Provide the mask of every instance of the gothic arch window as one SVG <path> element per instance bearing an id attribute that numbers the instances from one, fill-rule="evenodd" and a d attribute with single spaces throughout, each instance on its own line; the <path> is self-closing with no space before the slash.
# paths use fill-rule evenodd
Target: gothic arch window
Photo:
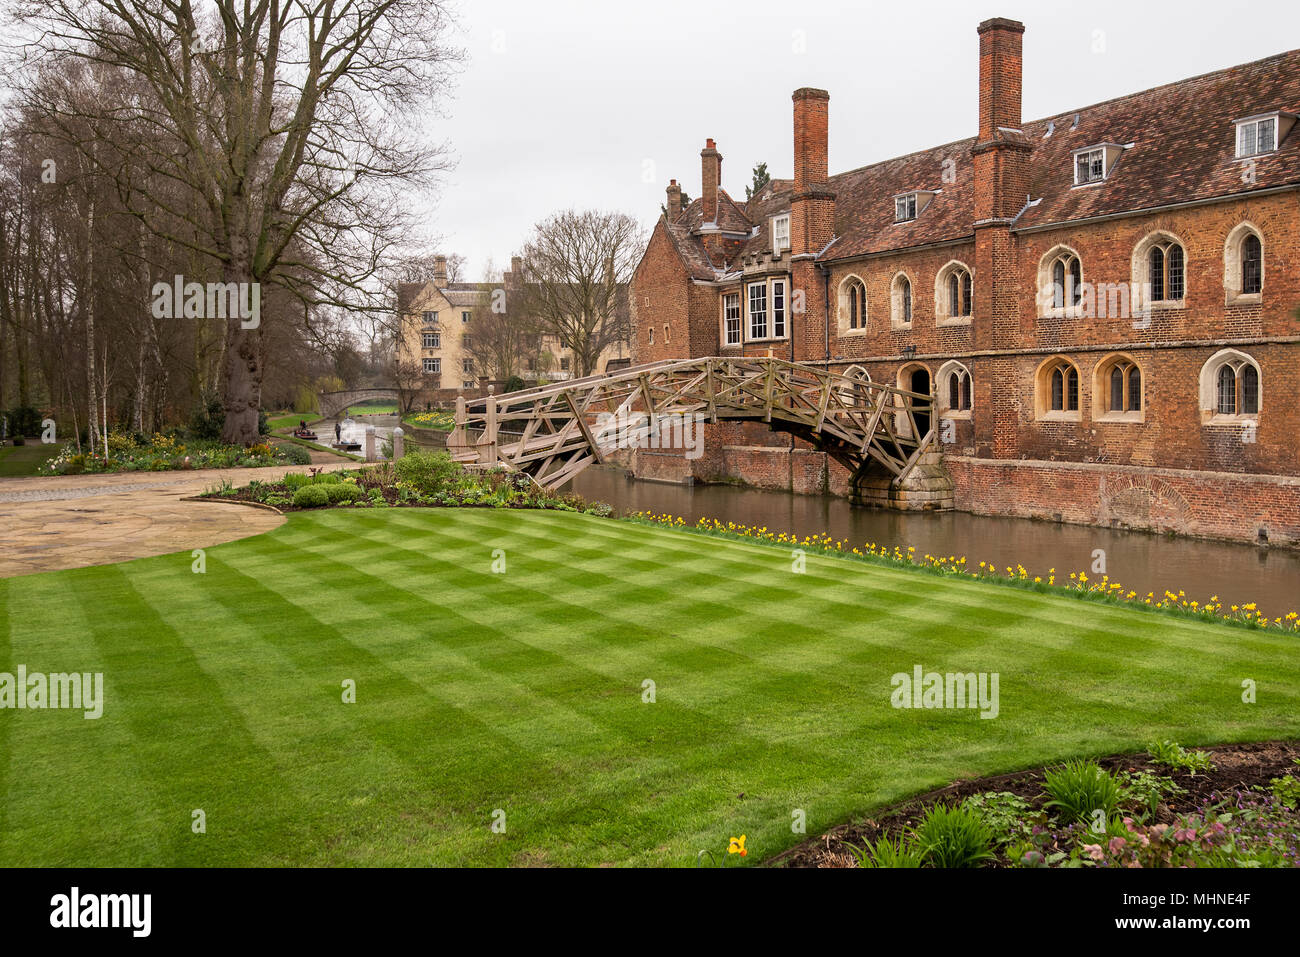
<path id="1" fill-rule="evenodd" d="M 866 286 L 863 280 L 857 275 L 850 275 L 844 279 L 840 286 L 838 315 L 839 321 L 839 331 L 841 335 L 858 333 L 866 331 L 868 314 Z"/>
<path id="2" fill-rule="evenodd" d="M 904 273 L 899 272 L 894 278 L 891 284 L 891 322 L 893 326 L 909 327 L 912 321 L 913 307 L 913 286 L 909 277 Z"/>
<path id="3" fill-rule="evenodd" d="M 841 374 L 850 382 L 841 382 L 837 390 L 842 403 L 850 408 L 863 409 L 871 407 L 873 400 L 871 388 L 872 379 L 868 371 L 862 365 L 852 365 Z"/>
<path id="4" fill-rule="evenodd" d="M 969 322 L 973 314 L 973 280 L 971 270 L 963 263 L 954 260 L 941 269 L 936 277 L 935 295 L 936 319 L 940 322 Z"/>
<path id="5" fill-rule="evenodd" d="M 1039 419 L 1057 419 L 1078 421 L 1080 417 L 1080 379 L 1078 367 L 1066 357 L 1056 355 L 1040 365 L 1036 378 L 1036 411 Z"/>
<path id="6" fill-rule="evenodd" d="M 941 411 L 964 417 L 970 414 L 973 402 L 972 377 L 967 367 L 954 359 L 942 366 L 938 374 L 938 382 L 937 395 Z"/>
<path id="7" fill-rule="evenodd" d="M 1186 297 L 1186 255 L 1184 246 L 1178 238 L 1167 232 L 1156 232 L 1144 238 L 1134 250 L 1132 265 L 1133 281 L 1141 291 L 1140 298 L 1141 303 L 1173 307 L 1181 306 Z"/>
<path id="8" fill-rule="evenodd" d="M 1200 403 L 1204 424 L 1226 423 L 1256 419 L 1262 408 L 1262 378 L 1259 366 L 1255 359 L 1247 354 L 1233 349 L 1225 349 L 1212 356 L 1203 367 L 1200 378 Z"/>
<path id="9" fill-rule="evenodd" d="M 1264 246 L 1261 232 L 1251 223 L 1242 223 L 1230 232 L 1225 244 L 1224 257 L 1225 273 L 1224 280 L 1226 304 L 1231 305 L 1239 301 L 1246 303 L 1258 302 L 1263 290 L 1264 278 Z"/>
<path id="10" fill-rule="evenodd" d="M 1081 305 L 1083 298 L 1083 278 L 1082 261 L 1077 251 L 1065 246 L 1058 246 L 1046 254 L 1040 263 L 1039 276 L 1039 295 L 1040 313 L 1044 315 L 1065 316 Z"/>
<path id="11" fill-rule="evenodd" d="M 1143 372 L 1135 359 L 1123 353 L 1105 357 L 1096 367 L 1093 384 L 1093 418 L 1102 421 L 1143 421 L 1145 412 Z"/>

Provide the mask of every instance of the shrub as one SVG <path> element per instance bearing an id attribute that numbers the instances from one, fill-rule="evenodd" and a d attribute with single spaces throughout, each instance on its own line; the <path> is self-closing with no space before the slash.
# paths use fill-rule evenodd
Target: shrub
<path id="1" fill-rule="evenodd" d="M 38 436 L 41 432 L 41 414 L 36 408 L 29 406 L 20 406 L 12 409 L 4 414 L 8 421 L 8 431 L 10 436 L 17 438 L 27 436 Z"/>
<path id="2" fill-rule="evenodd" d="M 920 868 L 926 859 L 923 851 L 915 843 L 909 842 L 905 836 L 900 836 L 896 843 L 887 836 L 883 836 L 874 843 L 868 842 L 860 848 L 850 844 L 847 846 L 857 859 L 861 868 L 899 869 Z"/>
<path id="3" fill-rule="evenodd" d="M 431 494 L 455 487 L 460 481 L 464 473 L 445 451 L 428 452 L 422 451 L 414 451 L 393 463 L 398 481 L 407 483 L 425 494 Z"/>
<path id="4" fill-rule="evenodd" d="M 1058 808 L 1066 820 L 1092 822 L 1097 811 L 1103 811 L 1107 820 L 1112 816 L 1122 798 L 1122 787 L 1116 776 L 1104 771 L 1093 761 L 1072 761 L 1060 768 L 1046 771 L 1044 785 L 1051 798 L 1044 806 Z"/>
<path id="5" fill-rule="evenodd" d="M 329 496 L 326 488 L 318 485 L 307 485 L 297 490 L 293 497 L 293 506 L 301 508 L 316 508 L 323 507 L 329 504 Z"/>
<path id="6" fill-rule="evenodd" d="M 309 465 L 311 462 L 311 456 L 309 451 L 304 447 L 294 444 L 287 444 L 280 447 L 282 452 L 289 463 L 296 465 Z"/>
<path id="7" fill-rule="evenodd" d="M 978 812 L 967 807 L 952 807 L 936 805 L 929 810 L 916 829 L 916 840 L 927 861 L 936 867 L 945 869 L 973 867 L 994 857 L 990 848 L 993 838 L 992 831 Z"/>
<path id="8" fill-rule="evenodd" d="M 338 483 L 342 481 L 341 476 L 336 472 L 318 472 L 311 480 L 316 484 L 326 485 Z"/>
<path id="9" fill-rule="evenodd" d="M 312 484 L 312 476 L 304 473 L 287 473 L 282 477 L 282 482 L 289 490 L 293 491 Z"/>
<path id="10" fill-rule="evenodd" d="M 326 484 L 318 487 L 324 490 L 330 504 L 356 501 L 362 498 L 364 494 L 358 486 L 352 484 L 339 482 Z"/>
<path id="11" fill-rule="evenodd" d="M 190 418 L 189 431 L 194 438 L 201 440 L 216 440 L 220 438 L 225 418 L 224 408 L 219 397 L 211 393 L 206 393 L 200 400 Z"/>
<path id="12" fill-rule="evenodd" d="M 1204 751 L 1188 751 L 1176 743 L 1166 740 L 1149 745 L 1148 751 L 1153 763 L 1176 769 L 1186 770 L 1193 775 L 1198 772 L 1209 772 L 1213 767 L 1209 753 Z"/>
<path id="13" fill-rule="evenodd" d="M 503 389 L 503 393 L 512 393 L 522 391 L 526 388 L 526 384 L 524 380 L 517 375 L 512 375 L 504 382 Z"/>

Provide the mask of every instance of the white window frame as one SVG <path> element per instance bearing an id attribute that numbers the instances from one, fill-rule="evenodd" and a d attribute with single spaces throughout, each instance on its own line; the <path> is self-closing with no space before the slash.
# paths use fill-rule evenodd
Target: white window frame
<path id="1" fill-rule="evenodd" d="M 1250 158 L 1269 154 L 1277 151 L 1280 126 L 1280 115 L 1274 114 L 1247 118 L 1236 123 L 1236 158 Z M 1271 143 L 1267 149 L 1259 149 L 1259 141 L 1260 125 L 1270 123 L 1272 128 Z M 1250 140 L 1254 148 L 1250 150 L 1243 149 L 1247 129 L 1250 130 Z"/>
<path id="2" fill-rule="evenodd" d="M 769 313 L 772 320 L 772 339 L 785 339 L 787 334 L 789 304 L 788 299 L 788 282 L 783 278 L 774 278 L 770 281 L 769 300 Z"/>
<path id="3" fill-rule="evenodd" d="M 741 310 L 741 292 L 737 292 L 723 294 L 723 345 L 730 347 L 742 345 L 743 328 Z M 728 300 L 732 300 L 732 305 L 729 305 Z M 734 336 L 733 333 L 733 320 L 734 322 Z"/>
<path id="4" fill-rule="evenodd" d="M 473 374 L 473 364 L 474 360 L 471 358 L 462 358 L 462 372 L 465 374 Z"/>
<path id="5" fill-rule="evenodd" d="M 1107 179 L 1108 171 L 1106 161 L 1106 150 L 1104 146 L 1099 146 L 1076 151 L 1073 153 L 1074 185 L 1078 186 L 1101 182 Z M 1085 178 L 1080 176 L 1080 165 L 1083 160 L 1087 160 L 1088 174 Z M 1093 169 L 1100 162 L 1100 171 L 1094 174 Z"/>
<path id="6" fill-rule="evenodd" d="M 440 334 L 437 332 L 422 332 L 422 348 L 427 349 L 431 349 L 440 348 Z"/>
<path id="7" fill-rule="evenodd" d="M 441 359 L 436 357 L 425 357 L 423 360 L 423 372 L 426 374 L 441 374 Z"/>
<path id="8" fill-rule="evenodd" d="M 768 282 L 766 280 L 746 284 L 746 312 L 749 341 L 765 340 L 769 339 L 769 303 Z M 761 291 L 761 314 L 755 310 L 756 301 L 755 291 Z M 761 327 L 755 324 L 761 321 Z"/>
<path id="9" fill-rule="evenodd" d="M 790 234 L 791 219 L 789 214 L 783 214 L 772 218 L 772 229 L 774 253 L 778 253 L 791 249 Z"/>
<path id="10" fill-rule="evenodd" d="M 461 315 L 462 323 L 468 324 L 471 320 L 472 312 L 470 311 L 462 311 Z"/>
<path id="11" fill-rule="evenodd" d="M 917 219 L 919 212 L 919 196 L 917 192 L 903 194 L 895 197 L 895 222 L 900 223 L 913 221 Z"/>
<path id="12" fill-rule="evenodd" d="M 422 322 L 426 325 L 430 325 L 437 324 L 439 314 L 437 310 L 425 310 L 422 314 Z"/>

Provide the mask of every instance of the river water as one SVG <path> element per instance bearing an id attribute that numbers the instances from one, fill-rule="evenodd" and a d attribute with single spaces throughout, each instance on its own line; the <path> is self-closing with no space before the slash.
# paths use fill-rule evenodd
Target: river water
<path id="1" fill-rule="evenodd" d="M 1226 606 L 1256 602 L 1264 613 L 1275 617 L 1300 608 L 1300 551 L 1167 537 L 1160 535 L 1006 518 L 979 517 L 963 513 L 907 513 L 851 507 L 846 500 L 828 496 L 804 496 L 719 485 L 683 486 L 630 479 L 622 469 L 591 467 L 577 476 L 571 488 L 583 497 L 608 502 L 622 514 L 644 511 L 672 514 L 692 523 L 704 517 L 802 535 L 825 533 L 859 547 L 866 542 L 916 549 L 916 555 L 965 556 L 971 566 L 986 560 L 1001 569 L 1021 563 L 1033 577 L 1056 568 L 1058 584 L 1073 571 L 1086 571 L 1092 579 L 1096 550 L 1103 551 L 1109 578 L 1143 594 L 1185 591 L 1189 600 L 1205 601 L 1216 594 Z"/>

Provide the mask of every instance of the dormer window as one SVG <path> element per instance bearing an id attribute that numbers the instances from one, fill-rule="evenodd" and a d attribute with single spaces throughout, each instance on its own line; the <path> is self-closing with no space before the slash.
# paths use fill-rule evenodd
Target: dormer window
<path id="1" fill-rule="evenodd" d="M 917 193 L 912 193 L 895 197 L 896 210 L 895 215 L 895 221 L 900 223 L 917 219 L 918 197 Z"/>
<path id="2" fill-rule="evenodd" d="M 1098 148 L 1080 152 L 1075 155 L 1075 181 L 1076 185 L 1100 181 L 1104 179 L 1106 174 L 1104 149 Z"/>
<path id="3" fill-rule="evenodd" d="M 1259 155 L 1276 151 L 1278 143 L 1278 116 L 1273 116 L 1252 118 L 1237 122 L 1237 154 L 1239 158 Z"/>
<path id="4" fill-rule="evenodd" d="M 790 248 L 790 214 L 784 214 L 772 218 L 773 253 L 777 255 L 781 252 Z"/>

